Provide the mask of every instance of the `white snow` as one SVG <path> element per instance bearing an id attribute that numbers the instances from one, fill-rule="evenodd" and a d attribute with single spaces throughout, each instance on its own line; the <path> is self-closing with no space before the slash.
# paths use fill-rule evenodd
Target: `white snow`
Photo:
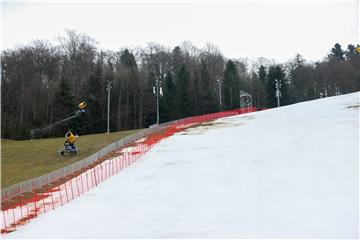
<path id="1" fill-rule="evenodd" d="M 359 92 L 284 107 L 217 120 L 214 125 L 205 125 L 179 133 L 162 141 L 131 166 L 68 204 L 42 215 L 28 224 L 4 237 L 11 238 L 192 238 L 226 238 L 230 237 L 241 238 L 359 238 Z"/>

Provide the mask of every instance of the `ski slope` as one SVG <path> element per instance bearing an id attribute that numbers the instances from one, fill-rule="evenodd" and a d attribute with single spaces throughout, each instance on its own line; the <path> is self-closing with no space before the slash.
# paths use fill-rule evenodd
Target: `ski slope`
<path id="1" fill-rule="evenodd" d="M 87 193 L 60 208 L 42 215 L 18 230 L 5 236 L 9 238 L 211 238 L 359 238 L 359 92 L 346 95 L 322 99 L 264 111 L 226 118 L 178 133 L 162 141 L 147 153 L 142 159 Z"/>

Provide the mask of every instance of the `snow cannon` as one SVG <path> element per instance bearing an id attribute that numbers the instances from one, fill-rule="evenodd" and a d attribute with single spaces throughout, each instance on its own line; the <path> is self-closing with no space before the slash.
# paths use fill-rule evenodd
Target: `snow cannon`
<path id="1" fill-rule="evenodd" d="M 83 102 L 79 103 L 78 108 L 75 112 L 76 117 L 77 116 L 81 113 L 84 113 L 85 111 L 86 106 L 87 108 L 87 104 L 84 100 Z"/>
<path id="2" fill-rule="evenodd" d="M 356 49 L 356 51 L 359 55 L 360 53 L 360 47 L 359 45 Z"/>
<path id="3" fill-rule="evenodd" d="M 79 109 L 83 110 L 84 109 L 88 106 L 87 105 L 85 101 L 81 102 L 78 106 L 79 106 Z"/>
<path id="4" fill-rule="evenodd" d="M 78 154 L 78 150 L 75 145 L 75 143 L 78 137 L 78 135 L 75 135 L 69 130 L 65 135 L 66 140 L 64 144 L 64 148 L 59 150 L 59 154 L 63 156 L 66 154 L 64 153 Z"/>
<path id="5" fill-rule="evenodd" d="M 77 134 L 76 136 L 70 131 L 68 131 L 65 135 L 65 137 L 69 143 L 74 144 L 77 138 Z"/>

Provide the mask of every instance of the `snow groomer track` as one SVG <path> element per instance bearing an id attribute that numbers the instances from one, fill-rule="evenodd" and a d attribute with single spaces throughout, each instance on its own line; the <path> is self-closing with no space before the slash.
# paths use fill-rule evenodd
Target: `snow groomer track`
<path id="1" fill-rule="evenodd" d="M 138 133 L 121 140 L 103 149 L 94 155 L 72 165 L 38 178 L 24 182 L 3 190 L 1 198 L 2 203 L 1 216 L 1 233 L 6 234 L 15 230 L 35 218 L 39 215 L 53 210 L 69 202 L 96 187 L 115 174 L 124 171 L 128 166 L 137 161 L 158 142 L 163 139 L 194 125 L 219 118 L 237 115 L 256 111 L 256 108 L 245 108 L 192 117 L 187 118 L 159 125 L 159 126 L 143 130 Z"/>

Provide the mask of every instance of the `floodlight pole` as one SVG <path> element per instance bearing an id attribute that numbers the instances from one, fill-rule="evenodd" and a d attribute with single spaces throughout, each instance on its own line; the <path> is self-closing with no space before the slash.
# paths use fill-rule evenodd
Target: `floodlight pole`
<path id="1" fill-rule="evenodd" d="M 165 76 L 166 78 L 166 72 L 164 75 L 161 71 L 159 76 L 155 78 L 155 86 L 153 86 L 153 94 L 156 95 L 156 99 L 157 119 L 156 123 L 158 126 L 160 121 L 159 104 L 159 100 L 162 95 L 163 97 L 163 94 L 161 85 L 161 81 Z"/>
<path id="2" fill-rule="evenodd" d="M 242 91 L 240 89 L 239 92 L 239 105 L 241 109 L 242 107 L 241 99 L 242 93 L 241 95 Z"/>
<path id="3" fill-rule="evenodd" d="M 109 81 L 106 89 L 108 93 L 107 110 L 107 133 L 111 132 L 110 131 L 109 126 L 110 110 L 110 91 L 112 87 L 111 86 L 111 82 Z"/>
<path id="4" fill-rule="evenodd" d="M 280 89 L 281 88 L 281 84 L 276 78 L 275 81 L 276 85 L 275 83 L 276 93 L 275 93 L 277 100 L 277 107 L 280 107 L 280 97 L 282 97 Z"/>
<path id="5" fill-rule="evenodd" d="M 156 89 L 157 105 L 157 125 L 159 125 L 159 80 L 157 77 L 156 82 Z"/>
<path id="6" fill-rule="evenodd" d="M 160 121 L 160 117 L 159 100 L 163 95 L 163 90 L 161 85 L 161 81 L 168 76 L 162 67 L 161 63 L 159 66 L 159 73 L 157 77 L 156 75 L 158 74 L 153 74 L 154 77 L 155 75 L 155 85 L 153 85 L 153 94 L 156 95 L 156 100 L 157 116 L 156 125 L 159 125 Z"/>
<path id="7" fill-rule="evenodd" d="M 221 94 L 222 96 L 221 91 L 221 79 L 219 79 L 221 78 L 217 79 L 219 91 L 219 100 L 220 110 L 222 110 L 222 98 Z"/>

